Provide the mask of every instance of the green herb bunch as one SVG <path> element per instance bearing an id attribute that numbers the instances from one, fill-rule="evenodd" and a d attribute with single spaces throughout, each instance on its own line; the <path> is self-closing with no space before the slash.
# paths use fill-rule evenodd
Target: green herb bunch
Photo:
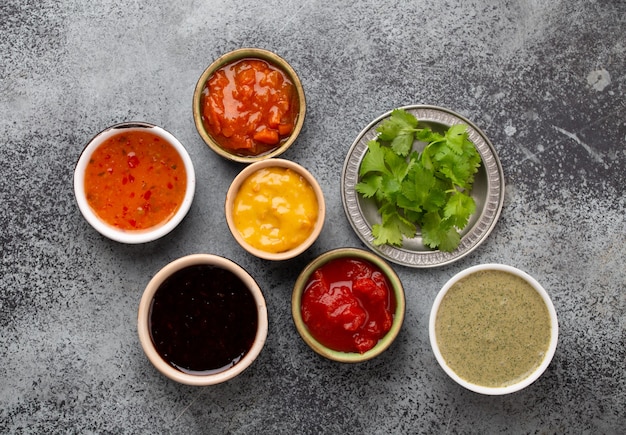
<path id="1" fill-rule="evenodd" d="M 370 141 L 359 171 L 360 179 L 355 189 L 366 198 L 375 198 L 383 223 L 373 225 L 374 244 L 401 246 L 403 237 L 413 238 L 420 227 L 424 244 L 430 248 L 448 252 L 455 250 L 461 241 L 460 232 L 467 224 L 476 207 L 474 199 L 470 196 L 475 174 L 481 163 L 480 155 L 468 137 L 466 125 L 453 125 L 442 135 L 425 126 L 420 128 L 418 120 L 411 114 L 402 109 L 396 109 L 377 129 L 377 139 Z M 421 153 L 412 149 L 415 140 L 426 144 Z"/>

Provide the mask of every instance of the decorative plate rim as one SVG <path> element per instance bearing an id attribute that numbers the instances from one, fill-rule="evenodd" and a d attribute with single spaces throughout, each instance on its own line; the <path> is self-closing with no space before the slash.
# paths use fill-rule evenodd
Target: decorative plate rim
<path id="1" fill-rule="evenodd" d="M 375 246 L 370 224 L 363 213 L 355 187 L 358 182 L 358 171 L 369 141 L 376 138 L 376 126 L 390 116 L 392 111 L 388 111 L 374 120 L 361 131 L 347 153 L 342 170 L 341 183 L 341 194 L 344 210 L 350 224 L 362 242 L 379 255 L 394 263 L 410 267 L 421 268 L 435 267 L 449 264 L 462 258 L 474 250 L 484 241 L 494 228 L 503 207 L 505 186 L 503 168 L 492 143 L 480 129 L 465 117 L 445 108 L 429 105 L 409 105 L 400 108 L 413 114 L 421 122 L 432 122 L 450 126 L 461 123 L 468 125 L 468 137 L 476 147 L 481 156 L 487 179 L 487 193 L 485 203 L 482 209 L 477 211 L 479 217 L 471 227 L 464 230 L 459 247 L 450 253 L 437 250 L 417 250 L 387 245 Z"/>

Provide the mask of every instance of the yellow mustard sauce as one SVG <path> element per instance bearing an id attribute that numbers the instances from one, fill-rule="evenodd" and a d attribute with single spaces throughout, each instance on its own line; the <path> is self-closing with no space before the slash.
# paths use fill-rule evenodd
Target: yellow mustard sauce
<path id="1" fill-rule="evenodd" d="M 245 180 L 235 197 L 233 210 L 234 224 L 244 240 L 252 246 L 265 252 L 278 253 L 288 251 L 298 246 L 308 238 L 314 228 L 318 215 L 318 203 L 314 190 L 308 181 L 290 169 L 275 167 L 270 167 L 258 170 Z"/>
<path id="2" fill-rule="evenodd" d="M 541 363 L 548 351 L 551 334 L 551 320 L 546 304 L 534 288 L 523 279 L 506 271 L 489 270 L 476 272 L 464 278 L 451 287 L 442 300 L 435 322 L 436 339 L 443 357 L 450 368 L 460 377 L 471 383 L 487 387 L 504 387 L 518 382 L 529 376 Z"/>

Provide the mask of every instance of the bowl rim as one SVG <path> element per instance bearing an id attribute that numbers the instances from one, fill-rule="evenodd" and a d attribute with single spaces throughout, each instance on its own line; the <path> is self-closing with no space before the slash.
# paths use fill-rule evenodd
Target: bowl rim
<path id="1" fill-rule="evenodd" d="M 104 129 L 91 138 L 82 150 L 74 169 L 73 181 L 74 195 L 80 211 L 89 224 L 100 234 L 110 239 L 121 243 L 132 244 L 146 243 L 159 239 L 172 231 L 183 219 L 187 214 L 191 206 L 195 194 L 196 180 L 193 163 L 186 149 L 176 137 L 163 128 L 150 123 L 138 121 L 130 121 L 115 124 Z M 184 198 L 179 208 L 171 218 L 163 223 L 145 230 L 127 231 L 116 228 L 103 221 L 88 204 L 84 187 L 85 171 L 89 161 L 95 150 L 107 140 L 125 131 L 149 131 L 165 140 L 174 147 L 182 159 L 187 175 L 187 186 Z"/>
<path id="2" fill-rule="evenodd" d="M 326 212 L 326 206 L 323 192 L 316 178 L 305 168 L 301 165 L 292 161 L 278 158 L 253 162 L 238 173 L 231 183 L 227 192 L 224 205 L 226 220 L 229 230 L 239 245 L 249 253 L 259 258 L 267 260 L 280 261 L 291 259 L 299 255 L 305 251 L 316 241 L 320 234 L 324 225 Z M 318 204 L 318 217 L 311 233 L 303 243 L 296 247 L 290 250 L 278 253 L 267 252 L 252 246 L 246 242 L 240 234 L 235 225 L 233 219 L 233 204 L 236 196 L 242 184 L 246 179 L 259 170 L 272 167 L 276 167 L 289 169 L 301 175 L 311 186 L 316 196 Z"/>
<path id="3" fill-rule="evenodd" d="M 434 354 L 439 364 L 446 374 L 460 385 L 474 392 L 486 395 L 504 395 L 519 391 L 536 381 L 545 371 L 551 362 L 555 353 L 558 341 L 558 321 L 557 314 L 549 294 L 537 280 L 527 273 L 515 267 L 498 263 L 487 263 L 473 266 L 460 271 L 447 281 L 438 293 L 432 306 L 429 319 L 429 339 Z M 451 287 L 460 280 L 476 272 L 494 270 L 508 272 L 521 278 L 531 285 L 541 297 L 547 307 L 551 322 L 551 335 L 548 349 L 541 363 L 530 375 L 516 383 L 502 387 L 488 387 L 469 382 L 458 376 L 447 364 L 441 353 L 437 342 L 435 329 L 436 319 L 441 302 Z"/>
<path id="4" fill-rule="evenodd" d="M 223 158 L 241 163 L 251 163 L 277 157 L 286 151 L 297 139 L 302 129 L 306 113 L 306 99 L 302 82 L 293 67 L 283 58 L 277 54 L 266 49 L 249 47 L 241 48 L 225 53 L 212 62 L 203 72 L 199 78 L 194 89 L 192 109 L 196 130 L 207 146 Z M 240 156 L 232 153 L 220 146 L 205 129 L 202 119 L 201 98 L 206 82 L 215 71 L 226 65 L 247 58 L 255 58 L 263 60 L 282 70 L 291 80 L 295 86 L 299 101 L 298 117 L 289 138 L 278 147 L 268 153 L 257 156 Z"/>
<path id="5" fill-rule="evenodd" d="M 484 243 L 495 227 L 500 216 L 504 202 L 505 180 L 503 168 L 493 143 L 477 125 L 464 116 L 444 107 L 420 104 L 413 104 L 397 107 L 412 114 L 419 120 L 420 124 L 445 126 L 449 127 L 455 124 L 464 124 L 467 128 L 468 138 L 481 156 L 482 161 L 471 194 L 476 201 L 477 209 L 470 217 L 468 224 L 461 232 L 461 240 L 459 245 L 454 251 L 450 252 L 416 246 L 415 243 L 423 244 L 421 232 L 411 239 L 403 238 L 402 246 L 395 246 L 387 244 L 375 245 L 372 227 L 380 217 L 378 211 L 372 216 L 373 199 L 364 198 L 354 189 L 359 180 L 359 173 L 363 158 L 367 151 L 369 141 L 378 137 L 377 127 L 392 115 L 393 110 L 389 110 L 372 121 L 359 133 L 346 154 L 341 175 L 341 195 L 344 211 L 349 222 L 356 234 L 367 247 L 389 261 L 404 266 L 415 268 L 433 268 L 453 263 L 464 257 Z M 481 198 L 478 194 L 483 188 L 485 191 Z M 483 182 L 478 181 L 483 177 Z"/>
<path id="6" fill-rule="evenodd" d="M 262 291 L 252 276 L 244 269 L 232 260 L 213 254 L 191 254 L 172 261 L 160 269 L 152 278 L 147 285 L 140 300 L 137 317 L 137 324 L 139 340 L 144 351 L 149 360 L 158 371 L 170 379 L 183 384 L 195 386 L 201 386 L 214 385 L 232 379 L 248 368 L 259 355 L 266 341 L 268 332 L 268 317 L 266 303 Z M 175 272 L 192 265 L 212 265 L 232 272 L 242 280 L 254 298 L 257 306 L 258 320 L 257 332 L 252 347 L 241 360 L 228 369 L 221 372 L 207 375 L 193 375 L 182 372 L 169 365 L 158 353 L 153 343 L 149 329 L 149 320 L 151 305 L 154 295 L 162 283 Z"/>
<path id="7" fill-rule="evenodd" d="M 292 319 L 297 331 L 305 343 L 314 351 L 325 358 L 342 363 L 359 363 L 375 358 L 388 349 L 398 336 L 404 322 L 406 307 L 406 303 L 404 287 L 398 275 L 389 263 L 373 252 L 355 248 L 347 247 L 345 248 L 337 248 L 323 253 L 311 261 L 302 271 L 294 284 L 291 303 Z M 387 333 L 373 348 L 363 353 L 338 351 L 327 347 L 320 343 L 310 332 L 303 321 L 300 309 L 303 295 L 307 282 L 315 270 L 332 260 L 345 257 L 356 258 L 368 261 L 380 269 L 388 279 L 396 301 L 396 308 L 391 329 Z"/>

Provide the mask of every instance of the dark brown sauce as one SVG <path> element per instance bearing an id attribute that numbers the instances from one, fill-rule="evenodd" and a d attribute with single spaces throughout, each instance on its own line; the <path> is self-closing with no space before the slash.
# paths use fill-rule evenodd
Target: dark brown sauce
<path id="1" fill-rule="evenodd" d="M 221 372 L 236 364 L 250 350 L 256 334 L 258 319 L 256 304 L 253 296 L 243 282 L 230 271 L 209 265 L 195 265 L 179 270 L 162 283 L 156 292 L 152 303 L 150 315 L 150 329 L 152 340 L 157 351 L 163 359 L 180 371 L 191 374 L 204 374 Z"/>

